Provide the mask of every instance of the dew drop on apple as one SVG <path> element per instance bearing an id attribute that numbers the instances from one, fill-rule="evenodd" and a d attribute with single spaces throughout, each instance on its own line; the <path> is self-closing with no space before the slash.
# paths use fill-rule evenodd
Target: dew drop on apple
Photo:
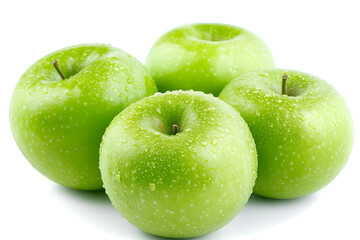
<path id="1" fill-rule="evenodd" d="M 131 78 L 127 78 L 127 83 L 132 84 L 134 80 Z"/>
<path id="2" fill-rule="evenodd" d="M 162 109 L 158 108 L 155 110 L 160 114 L 161 114 L 161 110 Z"/>
<path id="3" fill-rule="evenodd" d="M 149 183 L 150 192 L 151 191 L 155 191 L 156 187 L 155 183 Z"/>
<path id="4" fill-rule="evenodd" d="M 308 124 L 312 129 L 316 129 L 315 125 L 314 127 L 309 121 Z"/>
<path id="5" fill-rule="evenodd" d="M 115 176 L 117 181 L 120 181 L 121 179 L 121 174 L 120 173 L 116 173 L 116 175 Z"/>

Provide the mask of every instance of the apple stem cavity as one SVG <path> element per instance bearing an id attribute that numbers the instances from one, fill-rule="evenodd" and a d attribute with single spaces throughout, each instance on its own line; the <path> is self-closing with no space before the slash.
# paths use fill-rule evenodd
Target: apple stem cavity
<path id="1" fill-rule="evenodd" d="M 64 81 L 66 78 L 62 71 L 60 67 L 57 59 L 55 59 L 52 64 L 55 68 L 56 70 Z"/>
<path id="2" fill-rule="evenodd" d="M 179 125 L 175 124 L 171 127 L 173 127 L 173 135 L 176 135 L 178 132 L 178 126 Z"/>
<path id="3" fill-rule="evenodd" d="M 287 74 L 285 72 L 282 77 L 282 95 L 286 95 L 286 81 L 288 78 Z"/>

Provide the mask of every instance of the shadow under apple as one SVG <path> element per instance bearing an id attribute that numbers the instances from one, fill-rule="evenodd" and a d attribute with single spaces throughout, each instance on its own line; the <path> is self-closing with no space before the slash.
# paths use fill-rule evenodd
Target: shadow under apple
<path id="1" fill-rule="evenodd" d="M 104 190 L 94 191 L 82 191 L 69 188 L 58 185 L 54 185 L 52 193 L 63 202 L 72 214 L 93 227 L 102 230 L 111 235 L 124 237 L 125 239 L 133 237 L 139 230 L 124 219 L 118 211 L 114 208 Z"/>
<path id="2" fill-rule="evenodd" d="M 257 233 L 274 226 L 285 222 L 300 215 L 310 208 L 315 202 L 317 198 L 317 194 L 313 194 L 308 196 L 299 198 L 282 200 L 266 198 L 252 194 L 248 202 L 243 209 L 233 220 L 233 221 L 224 228 L 212 234 L 207 239 L 218 239 L 217 234 L 228 235 L 230 240 L 232 235 L 237 237 L 249 235 Z"/>
<path id="3" fill-rule="evenodd" d="M 253 234 L 276 225 L 283 223 L 295 217 L 309 209 L 315 203 L 317 196 L 315 194 L 305 197 L 295 199 L 283 200 L 264 198 L 253 194 L 244 208 L 233 220 L 230 224 L 216 232 L 201 237 L 191 238 L 197 240 L 208 239 L 206 240 L 219 239 L 230 239 Z M 72 213 L 92 226 L 102 229 L 109 234 L 126 238 L 132 238 L 137 235 L 140 239 L 159 240 L 166 240 L 167 238 L 158 237 L 150 234 L 145 233 L 133 226 L 125 219 L 121 215 L 112 205 L 104 190 L 98 191 L 80 191 L 56 185 L 53 189 L 53 193 L 64 202 Z"/>

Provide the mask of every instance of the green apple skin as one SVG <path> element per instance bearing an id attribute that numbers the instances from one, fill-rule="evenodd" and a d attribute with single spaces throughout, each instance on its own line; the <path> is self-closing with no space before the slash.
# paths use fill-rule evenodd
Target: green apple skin
<path id="1" fill-rule="evenodd" d="M 219 97 L 239 111 L 249 126 L 255 140 L 259 160 L 258 175 L 253 193 L 270 198 L 285 199 L 300 197 L 313 193 L 324 187 L 334 179 L 347 162 L 353 145 L 353 124 L 349 110 L 344 100 L 332 86 L 317 77 L 297 71 L 276 69 L 249 73 L 243 75 L 226 86 Z M 288 76 L 286 85 L 287 95 L 281 95 L 282 83 L 282 76 L 285 72 Z"/>
<path id="2" fill-rule="evenodd" d="M 165 93 L 159 93 L 134 103 L 114 118 L 104 135 L 100 150 L 100 167 L 105 189 L 113 204 L 129 222 L 148 233 L 163 237 L 184 238 L 199 236 L 215 231 L 230 222 L 238 213 L 248 200 L 255 182 L 257 167 L 257 155 L 253 139 L 247 125 L 238 112 L 230 106 L 219 99 L 201 92 L 187 91 L 176 91 Z M 172 124 L 178 125 L 178 133 L 173 135 Z"/>
<path id="3" fill-rule="evenodd" d="M 154 82 L 143 65 L 130 55 L 112 46 L 103 44 L 85 44 L 62 49 L 48 55 L 34 63 L 23 75 L 19 81 L 13 93 L 10 106 L 10 123 L 13 135 L 18 146 L 23 154 L 35 169 L 53 181 L 68 187 L 84 190 L 94 190 L 103 188 L 99 168 L 99 149 L 103 133 L 110 122 L 117 114 L 130 104 L 147 96 L 154 94 L 157 90 Z M 66 79 L 63 80 L 52 65 L 53 59 L 57 59 Z"/>
<path id="4" fill-rule="evenodd" d="M 247 30 L 236 26 L 221 24 L 188 24 L 176 28 L 168 32 L 159 38 L 153 46 L 147 57 L 145 65 L 148 69 L 155 80 L 160 92 L 164 92 L 170 90 L 189 90 L 191 89 L 213 94 L 217 96 L 228 82 L 230 82 L 240 74 L 246 72 L 269 68 L 274 68 L 274 60 L 268 48 L 262 40 L 254 34 Z"/>

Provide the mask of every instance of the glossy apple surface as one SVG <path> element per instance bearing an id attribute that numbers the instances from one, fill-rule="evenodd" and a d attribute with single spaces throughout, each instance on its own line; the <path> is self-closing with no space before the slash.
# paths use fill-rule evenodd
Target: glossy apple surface
<path id="1" fill-rule="evenodd" d="M 87 44 L 64 48 L 48 55 L 34 63 L 23 75 L 16 86 L 11 100 L 10 111 L 10 121 L 12 132 L 18 146 L 24 155 L 34 168 L 50 179 L 62 185 L 77 189 L 91 190 L 103 188 L 98 166 L 99 148 L 103 133 L 110 122 L 119 112 L 132 103 L 147 96 L 151 95 L 157 91 L 155 84 L 143 66 L 134 58 L 128 54 L 110 45 L 98 44 Z M 55 59 L 58 60 L 61 69 L 66 78 L 63 80 L 52 64 Z"/>
<path id="2" fill-rule="evenodd" d="M 258 175 L 254 189 L 254 193 L 266 197 L 283 199 L 301 197 L 317 191 L 325 186 L 333 180 L 344 166 L 351 152 L 353 141 L 353 124 L 349 110 L 344 100 L 334 88 L 324 81 L 312 75 L 296 71 L 276 69 L 272 70 L 244 74 L 225 87 L 219 97 L 237 109 L 248 124 L 255 140 L 259 159 Z M 282 95 L 282 79 L 285 72 L 288 77 L 286 84 L 286 94 Z"/>
<path id="3" fill-rule="evenodd" d="M 215 231 L 230 222 L 238 213 L 246 203 L 252 191 L 256 176 L 257 158 L 254 142 L 247 125 L 236 110 L 219 99 L 200 92 L 186 91 L 175 91 L 163 94 L 157 94 L 139 101 L 127 108 L 114 119 L 106 130 L 100 149 L 100 167 L 106 192 L 114 205 L 129 222 L 146 232 L 159 236 L 175 238 L 183 238 L 199 236 Z M 178 132 L 174 134 L 172 125 L 178 125 Z"/>
<path id="4" fill-rule="evenodd" d="M 274 67 L 274 62 L 271 53 L 263 41 L 254 34 L 247 30 L 233 25 L 217 24 L 190 24 L 178 27 L 166 33 L 157 40 L 148 54 L 146 61 L 146 66 L 155 80 L 160 92 L 164 92 L 168 90 L 187 90 L 192 89 L 214 94 L 216 97 L 226 84 L 232 80 L 240 74 L 245 72 Z"/>

